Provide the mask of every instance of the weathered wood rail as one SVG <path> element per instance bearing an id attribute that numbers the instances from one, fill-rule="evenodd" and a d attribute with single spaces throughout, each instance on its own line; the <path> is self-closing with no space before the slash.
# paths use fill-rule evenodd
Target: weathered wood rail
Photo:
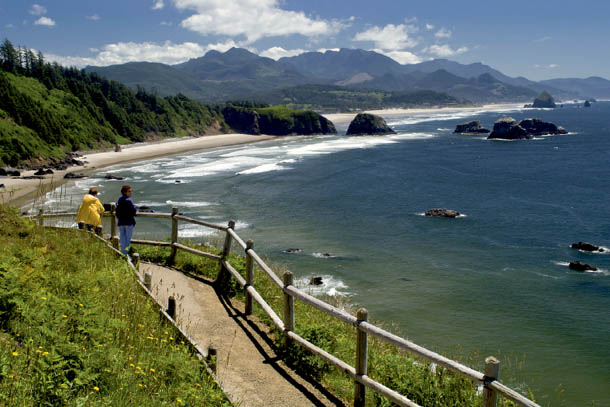
<path id="1" fill-rule="evenodd" d="M 286 340 L 297 344 L 344 372 L 354 380 L 354 407 L 361 407 L 365 405 L 366 388 L 370 388 L 400 406 L 421 407 L 406 397 L 367 376 L 368 348 L 368 335 L 372 335 L 469 379 L 483 386 L 483 407 L 496 407 L 498 393 L 521 406 L 532 407 L 540 407 L 538 404 L 498 381 L 499 361 L 493 357 L 486 358 L 484 372 L 480 372 L 425 348 L 376 326 L 368 322 L 368 310 L 359 308 L 356 317 L 296 288 L 293 284 L 293 276 L 291 272 L 285 272 L 281 278 L 269 267 L 253 249 L 253 241 L 245 241 L 234 231 L 235 221 L 229 221 L 227 226 L 203 221 L 180 215 L 177 207 L 172 207 L 172 213 L 138 213 L 138 218 L 158 218 L 172 220 L 171 242 L 167 242 L 132 239 L 133 244 L 171 247 L 170 263 L 174 261 L 176 254 L 180 250 L 217 261 L 220 266 L 221 273 L 228 272 L 240 285 L 246 293 L 245 315 L 251 315 L 254 300 L 270 318 L 275 326 L 284 334 Z M 355 367 L 311 343 L 294 332 L 295 323 L 294 302 L 295 298 L 332 316 L 356 328 L 356 344 Z M 224 246 L 220 256 L 188 247 L 178 242 L 178 225 L 180 221 L 225 232 Z M 281 318 L 263 298 L 254 286 L 254 264 L 283 291 L 283 314 Z M 246 277 L 242 276 L 227 260 L 234 240 L 243 250 L 246 257 Z M 103 215 L 111 218 L 110 242 L 113 248 L 118 249 L 118 240 L 114 204 L 111 210 Z M 30 216 L 37 219 L 42 227 L 45 218 L 74 217 L 76 213 L 65 212 L 53 213 L 44 213 L 41 208 L 38 215 Z"/>

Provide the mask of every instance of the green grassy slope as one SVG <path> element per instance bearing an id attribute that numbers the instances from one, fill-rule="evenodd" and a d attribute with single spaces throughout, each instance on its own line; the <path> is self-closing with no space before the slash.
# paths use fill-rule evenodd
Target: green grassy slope
<path id="1" fill-rule="evenodd" d="M 173 326 L 160 318 L 156 305 L 141 289 L 124 261 L 118 258 L 103 244 L 89 234 L 70 230 L 41 229 L 31 221 L 18 218 L 15 210 L 0 205 L 0 291 L 0 406 L 176 406 L 185 405 L 230 406 L 229 402 Z"/>

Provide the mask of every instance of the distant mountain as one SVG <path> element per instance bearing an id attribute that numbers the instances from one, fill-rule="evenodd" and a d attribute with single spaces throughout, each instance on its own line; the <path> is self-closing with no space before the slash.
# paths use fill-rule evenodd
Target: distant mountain
<path id="1" fill-rule="evenodd" d="M 512 78 L 489 66 L 481 63 L 463 64 L 444 59 L 438 59 L 417 64 L 403 65 L 388 57 L 372 51 L 342 48 L 338 51 L 310 52 L 296 56 L 282 58 L 278 61 L 259 56 L 245 49 L 233 48 L 226 52 L 210 51 L 205 55 L 181 64 L 170 66 L 161 64 L 135 63 L 105 67 L 87 67 L 88 71 L 94 71 L 110 79 L 124 83 L 135 89 L 139 86 L 155 91 L 162 96 L 181 93 L 200 102 L 215 103 L 231 100 L 257 100 L 278 90 L 306 85 L 336 85 L 354 88 L 385 91 L 408 92 L 427 90 L 448 94 L 458 99 L 466 99 L 478 103 L 518 101 L 530 101 L 542 91 L 546 91 L 558 99 L 569 99 L 585 97 L 610 97 L 609 82 L 601 78 L 590 78 L 583 80 L 570 80 L 534 82 L 522 77 Z"/>
<path id="2" fill-rule="evenodd" d="M 338 51 L 314 52 L 303 53 L 297 56 L 281 58 L 278 62 L 284 66 L 288 66 L 304 75 L 328 79 L 334 81 L 342 81 L 352 77 L 358 74 L 367 74 L 374 77 L 381 76 L 388 73 L 402 74 L 405 66 L 388 57 L 372 51 L 367 51 L 359 49 L 349 49 L 343 48 Z"/>
<path id="3" fill-rule="evenodd" d="M 540 83 L 569 92 L 572 92 L 578 94 L 582 97 L 587 98 L 600 98 L 605 99 L 610 98 L 610 81 L 600 77 L 590 77 L 585 79 L 573 78 L 554 79 L 541 81 Z"/>

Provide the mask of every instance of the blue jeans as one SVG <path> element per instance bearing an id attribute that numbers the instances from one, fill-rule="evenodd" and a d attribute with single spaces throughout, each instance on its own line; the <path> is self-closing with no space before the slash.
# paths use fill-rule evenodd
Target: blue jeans
<path id="1" fill-rule="evenodd" d="M 121 225 L 123 226 L 119 226 L 120 238 L 120 244 L 121 252 L 125 254 L 129 254 L 127 249 L 130 245 L 135 225 Z"/>

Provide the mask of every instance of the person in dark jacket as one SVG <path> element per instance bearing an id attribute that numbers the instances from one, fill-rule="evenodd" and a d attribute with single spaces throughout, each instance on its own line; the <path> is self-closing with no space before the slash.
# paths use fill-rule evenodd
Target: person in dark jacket
<path id="1" fill-rule="evenodd" d="M 118 224 L 120 236 L 120 244 L 121 252 L 128 255 L 128 248 L 130 245 L 134 228 L 136 223 L 134 219 L 138 210 L 131 199 L 132 188 L 128 185 L 124 185 L 121 189 L 122 196 L 118 199 L 116 207 L 116 216 L 118 220 Z"/>

